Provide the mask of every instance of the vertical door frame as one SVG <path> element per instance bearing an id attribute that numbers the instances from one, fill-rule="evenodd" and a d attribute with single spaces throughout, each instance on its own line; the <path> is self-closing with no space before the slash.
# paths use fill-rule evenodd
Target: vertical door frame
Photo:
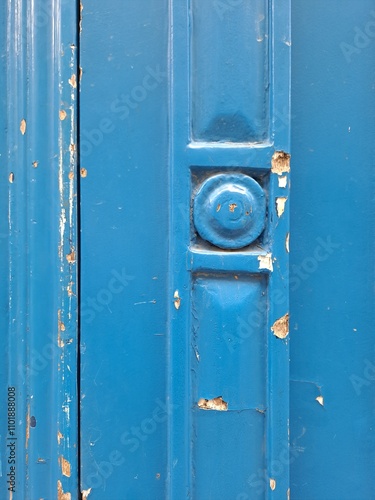
<path id="1" fill-rule="evenodd" d="M 14 388 L 16 409 L 14 430 L 4 410 L 1 416 L 1 452 L 4 470 L 0 482 L 3 498 L 23 499 L 36 498 L 78 499 L 78 436 L 77 359 L 78 352 L 77 193 L 77 89 L 79 81 L 78 66 L 78 9 L 75 0 L 7 0 L 1 27 L 1 42 L 5 60 L 0 69 L 3 83 L 1 110 L 0 164 L 2 181 L 1 260 L 5 263 L 0 270 L 6 291 L 1 297 L 6 314 L 0 318 L 3 335 L 3 350 L 6 360 L 0 371 L 3 408 L 7 405 L 7 387 Z M 7 443 L 15 442 L 15 486 L 11 492 L 7 474 L 11 473 Z"/>

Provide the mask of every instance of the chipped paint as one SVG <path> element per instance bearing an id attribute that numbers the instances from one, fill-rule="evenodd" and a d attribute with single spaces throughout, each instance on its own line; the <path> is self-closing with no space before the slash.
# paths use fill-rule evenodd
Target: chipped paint
<path id="1" fill-rule="evenodd" d="M 73 233 L 74 220 L 75 192 L 74 173 L 76 170 L 76 155 L 77 149 L 75 145 L 76 133 L 76 109 L 74 102 L 76 99 L 76 91 L 77 83 L 75 74 L 73 74 L 70 83 L 72 87 L 71 92 L 71 101 L 72 105 L 70 108 L 71 112 L 70 117 L 70 173 L 73 173 L 73 176 L 69 176 L 69 241 L 74 240 L 74 231 Z M 75 68 L 77 63 L 75 51 L 75 45 L 73 45 L 70 63 L 70 68 Z M 71 310 L 71 300 L 69 300 L 69 315 Z M 69 277 L 72 278 L 72 273 Z"/>
<path id="2" fill-rule="evenodd" d="M 59 462 L 61 467 L 62 473 L 64 476 L 69 477 L 71 476 L 71 466 L 69 461 L 67 460 L 61 455 L 59 458 Z"/>
<path id="3" fill-rule="evenodd" d="M 270 487 L 273 492 L 276 488 L 276 480 L 271 478 L 270 481 Z"/>
<path id="4" fill-rule="evenodd" d="M 61 274 L 64 271 L 63 260 L 64 232 L 65 232 L 66 217 L 64 205 L 64 181 L 63 177 L 64 169 L 63 136 L 62 125 L 60 122 L 59 127 L 58 143 L 59 149 L 58 172 L 58 186 L 59 192 L 60 212 L 60 216 L 59 231 L 60 237 L 58 253 L 61 263 L 60 268 Z"/>
<path id="5" fill-rule="evenodd" d="M 237 204 L 235 203 L 231 203 L 230 205 L 229 203 L 229 209 L 231 213 L 232 211 L 232 214 L 237 207 Z"/>
<path id="6" fill-rule="evenodd" d="M 22 119 L 20 123 L 20 130 L 22 135 L 25 135 L 26 131 L 26 120 L 24 119 Z"/>
<path id="7" fill-rule="evenodd" d="M 59 245 L 59 249 L 58 254 L 59 252 L 59 257 L 62 261 L 63 255 L 64 240 L 64 236 L 66 221 L 66 215 L 65 208 L 61 208 L 60 217 L 59 228 L 60 240 Z M 63 272 L 63 266 L 61 266 L 61 272 Z"/>
<path id="8" fill-rule="evenodd" d="M 73 282 L 70 282 L 66 288 L 66 289 L 68 296 L 68 297 L 75 296 L 75 295 L 72 288 L 74 284 Z"/>
<path id="9" fill-rule="evenodd" d="M 267 255 L 259 255 L 258 257 L 259 265 L 259 269 L 266 269 L 272 272 L 273 271 L 273 267 L 272 254 L 270 253 L 265 254 Z"/>
<path id="10" fill-rule="evenodd" d="M 39 164 L 39 162 L 37 161 L 33 161 L 32 166 L 35 168 L 37 168 Z"/>
<path id="11" fill-rule="evenodd" d="M 62 439 L 64 438 L 63 434 L 59 431 L 58 430 L 57 436 L 57 440 L 59 445 L 60 445 L 61 439 Z"/>
<path id="12" fill-rule="evenodd" d="M 82 3 L 80 3 L 79 16 L 79 31 L 81 34 L 82 30 L 83 14 L 83 10 L 84 8 Z"/>
<path id="13" fill-rule="evenodd" d="M 12 172 L 10 173 L 8 178 L 10 183 L 13 183 L 14 181 L 14 173 Z"/>
<path id="14" fill-rule="evenodd" d="M 181 302 L 181 298 L 179 297 L 179 293 L 177 289 L 174 293 L 174 307 L 178 310 L 180 308 Z"/>
<path id="15" fill-rule="evenodd" d="M 324 407 L 324 400 L 323 396 L 319 395 L 321 396 L 316 397 L 316 401 L 322 406 Z"/>
<path id="16" fill-rule="evenodd" d="M 59 118 L 61 121 L 65 120 L 65 119 L 67 116 L 67 114 L 65 110 L 60 110 L 59 113 Z"/>
<path id="17" fill-rule="evenodd" d="M 286 236 L 285 243 L 285 247 L 288 254 L 290 251 L 290 233 L 288 232 Z"/>
<path id="18" fill-rule="evenodd" d="M 25 448 L 28 449 L 28 444 L 30 436 L 30 404 L 29 402 L 27 406 L 26 425 L 26 435 L 25 444 Z"/>
<path id="19" fill-rule="evenodd" d="M 91 492 L 92 488 L 90 488 L 86 490 L 82 490 L 81 495 L 82 495 L 82 499 L 80 500 L 87 500 L 87 499 Z"/>
<path id="20" fill-rule="evenodd" d="M 80 169 L 80 174 L 82 178 L 88 177 L 87 176 L 87 169 L 83 168 Z"/>
<path id="21" fill-rule="evenodd" d="M 200 362 L 200 355 L 198 350 L 197 347 L 194 347 L 194 350 L 197 361 Z"/>
<path id="22" fill-rule="evenodd" d="M 73 250 L 68 254 L 66 255 L 66 259 L 69 264 L 72 264 L 76 262 L 76 254 L 74 250 Z"/>
<path id="23" fill-rule="evenodd" d="M 288 313 L 283 316 L 277 320 L 276 320 L 271 328 L 271 329 L 275 336 L 281 339 L 283 339 L 287 337 L 289 333 L 289 313 Z"/>
<path id="24" fill-rule="evenodd" d="M 71 77 L 68 81 L 71 86 L 75 89 L 77 86 L 77 81 L 75 73 L 74 75 L 73 73 Z"/>
<path id="25" fill-rule="evenodd" d="M 62 486 L 62 484 L 60 480 L 58 480 L 57 483 L 57 500 L 71 500 L 71 493 L 68 492 L 64 493 Z"/>
<path id="26" fill-rule="evenodd" d="M 69 242 L 71 242 L 74 238 L 73 228 L 74 224 L 74 205 L 75 201 L 74 200 L 75 194 L 74 175 L 73 177 L 69 177 Z M 74 253 L 73 249 L 70 254 Z M 72 152 L 70 156 L 73 156 Z M 71 161 L 71 166 L 72 164 L 72 159 Z M 74 256 L 74 261 L 75 259 L 75 254 Z M 73 164 L 74 166 L 74 162 L 73 160 Z"/>
<path id="27" fill-rule="evenodd" d="M 61 310 L 58 310 L 58 338 L 57 342 L 59 347 L 62 348 L 63 348 L 65 344 L 62 338 L 61 337 L 61 332 L 64 332 L 65 330 L 65 324 L 62 322 L 61 317 Z"/>
<path id="28" fill-rule="evenodd" d="M 287 496 L 287 500 L 290 500 L 290 488 L 288 488 L 286 498 Z"/>
<path id="29" fill-rule="evenodd" d="M 286 197 L 277 197 L 276 200 L 276 209 L 278 217 L 281 217 L 285 210 L 285 206 L 288 198 Z"/>
<path id="30" fill-rule="evenodd" d="M 197 402 L 198 407 L 204 410 L 226 411 L 228 410 L 228 403 L 224 401 L 222 397 L 220 396 L 212 399 L 207 399 L 203 398 L 199 399 L 198 404 Z"/>
<path id="31" fill-rule="evenodd" d="M 281 188 L 286 188 L 287 186 L 287 176 L 281 176 L 279 177 L 278 178 L 278 186 Z"/>
<path id="32" fill-rule="evenodd" d="M 290 156 L 289 154 L 282 151 L 276 151 L 272 157 L 271 166 L 272 164 L 271 169 L 272 173 L 277 173 L 275 174 L 281 175 L 285 173 L 290 172 Z"/>

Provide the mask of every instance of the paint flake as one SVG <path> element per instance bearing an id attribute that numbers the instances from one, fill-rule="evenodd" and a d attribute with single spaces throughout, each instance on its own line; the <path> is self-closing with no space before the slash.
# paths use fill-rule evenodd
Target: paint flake
<path id="1" fill-rule="evenodd" d="M 204 410 L 228 411 L 228 403 L 224 401 L 222 397 L 220 395 L 219 397 L 208 400 L 209 399 L 201 398 L 198 402 L 198 407 Z"/>
<path id="2" fill-rule="evenodd" d="M 278 186 L 281 188 L 286 188 L 287 186 L 287 176 L 282 176 L 278 178 Z"/>
<path id="3" fill-rule="evenodd" d="M 74 73 L 68 81 L 69 83 L 72 87 L 72 88 L 76 88 L 77 86 L 76 76 Z"/>
<path id="4" fill-rule="evenodd" d="M 275 336 L 281 339 L 283 339 L 287 337 L 289 333 L 289 312 L 282 317 L 275 321 L 275 322 L 271 328 L 271 329 Z"/>
<path id="5" fill-rule="evenodd" d="M 72 249 L 71 253 L 70 253 L 66 255 L 66 259 L 69 264 L 71 264 L 75 263 L 76 259 L 75 251 L 73 250 Z"/>
<path id="6" fill-rule="evenodd" d="M 59 460 L 63 476 L 70 477 L 71 475 L 71 466 L 69 461 L 67 460 L 62 456 L 61 456 Z"/>
<path id="7" fill-rule="evenodd" d="M 288 232 L 286 236 L 285 245 L 287 253 L 291 252 L 290 251 L 290 233 Z"/>
<path id="8" fill-rule="evenodd" d="M 272 158 L 271 167 L 271 171 L 276 174 L 281 175 L 285 173 L 290 172 L 290 156 L 289 154 L 282 151 L 276 151 L 273 156 Z"/>
<path id="9" fill-rule="evenodd" d="M 177 311 L 180 308 L 181 304 L 181 298 L 179 297 L 179 293 L 177 289 L 174 293 L 174 305 Z"/>
<path id="10" fill-rule="evenodd" d="M 57 500 L 71 500 L 71 493 L 68 492 L 64 493 L 62 486 L 62 484 L 60 480 L 58 480 L 57 483 L 57 490 L 58 494 L 57 496 Z"/>
<path id="11" fill-rule="evenodd" d="M 24 135 L 26 132 L 26 120 L 24 119 L 22 119 L 20 123 L 20 130 L 22 135 Z"/>
<path id="12" fill-rule="evenodd" d="M 258 257 L 259 265 L 259 269 L 267 269 L 272 272 L 273 270 L 272 254 L 270 253 L 265 254 L 267 255 L 259 255 Z"/>
<path id="13" fill-rule="evenodd" d="M 322 406 L 324 406 L 324 400 L 323 396 L 318 396 L 317 398 L 316 396 L 316 401 Z"/>
<path id="14" fill-rule="evenodd" d="M 81 492 L 82 497 L 82 500 L 87 500 L 87 499 L 91 492 L 92 488 L 88 488 L 90 489 L 84 490 Z"/>
<path id="15" fill-rule="evenodd" d="M 277 214 L 279 218 L 281 217 L 285 210 L 285 206 L 288 198 L 286 197 L 280 197 L 276 198 L 276 208 Z"/>

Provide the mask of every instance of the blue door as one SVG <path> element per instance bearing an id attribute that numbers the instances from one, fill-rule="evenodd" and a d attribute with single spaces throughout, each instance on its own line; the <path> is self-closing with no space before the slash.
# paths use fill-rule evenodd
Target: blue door
<path id="1" fill-rule="evenodd" d="M 81 4 L 64 0 L 7 0 L 0 8 L 0 72 L 3 90 L 0 100 L 0 273 L 1 329 L 4 363 L 0 364 L 0 500 L 164 500 L 250 500 L 254 499 L 369 500 L 375 499 L 374 398 L 375 367 L 373 333 L 374 317 L 374 66 L 375 6 L 373 0 L 297 0 L 282 2 L 272 0 L 114 0 L 109 4 L 96 0 Z"/>
<path id="2" fill-rule="evenodd" d="M 112 2 L 110 8 L 97 0 L 82 7 L 80 123 L 81 179 L 81 487 L 91 498 L 170 499 L 196 498 L 209 499 L 286 498 L 289 485 L 288 467 L 273 472 L 269 466 L 282 455 L 288 455 L 288 284 L 290 151 L 289 147 L 290 31 L 289 6 L 258 0 L 250 2 L 152 1 Z"/>

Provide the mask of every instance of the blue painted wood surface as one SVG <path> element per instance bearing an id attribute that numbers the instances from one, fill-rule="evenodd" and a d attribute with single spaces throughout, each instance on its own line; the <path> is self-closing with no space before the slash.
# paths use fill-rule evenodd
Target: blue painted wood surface
<path id="1" fill-rule="evenodd" d="M 286 498 L 289 482 L 288 465 L 276 468 L 280 456 L 288 452 L 288 315 L 289 107 L 290 37 L 289 4 L 271 6 L 266 2 L 155 2 L 112 2 L 110 7 L 96 1 L 84 6 L 81 39 L 81 166 L 87 174 L 81 181 L 82 232 L 81 261 L 81 380 L 82 489 L 94 498 L 200 498 L 211 499 Z M 247 226 L 248 198 L 245 191 L 255 178 L 259 199 L 266 200 L 266 214 L 254 207 L 253 222 Z M 202 185 L 220 174 L 228 181 L 218 198 L 206 205 Z M 225 226 L 220 243 L 203 229 L 209 224 Z M 251 235 L 239 241 L 239 226 Z M 280 112 L 286 117 L 280 127 Z"/>
<path id="2" fill-rule="evenodd" d="M 168 2 L 164 0 L 129 2 L 116 1 L 107 6 L 100 2 L 84 5 L 81 40 L 81 64 L 83 72 L 81 88 L 81 167 L 88 171 L 81 183 L 82 230 L 81 293 L 81 388 L 82 490 L 91 490 L 89 498 L 165 498 L 167 494 L 169 403 L 167 393 L 167 374 L 168 304 L 173 302 L 173 293 L 168 292 L 169 173 L 168 78 Z"/>
<path id="3" fill-rule="evenodd" d="M 2 357 L 0 368 L 1 401 L 0 430 L 0 498 L 17 500 L 47 498 L 78 498 L 78 471 L 77 328 L 77 188 L 77 87 L 78 77 L 77 54 L 77 23 L 75 2 L 35 0 L 10 0 L 1 4 L 0 27 L 1 59 L 0 144 L 1 192 L 0 196 L 1 308 L 0 318 Z M 15 424 L 12 423 L 12 403 L 15 403 Z"/>
<path id="4" fill-rule="evenodd" d="M 9 0 L 0 7 L 0 72 L 3 90 L 0 100 L 0 266 L 1 336 L 5 362 L 0 365 L 1 408 L 0 423 L 0 498 L 11 498 L 14 457 L 16 461 L 13 499 L 226 499 L 280 498 L 338 500 L 372 500 L 374 488 L 374 442 L 373 255 L 374 225 L 373 132 L 375 7 L 372 1 L 292 2 L 293 40 L 290 36 L 289 5 L 274 2 L 231 0 L 190 2 L 159 0 L 84 4 L 79 25 L 78 6 L 65 0 Z M 242 175 L 255 180 L 266 200 L 264 230 L 251 239 L 246 224 L 248 196 Z M 215 202 L 198 199 L 209 182 L 222 174 L 228 181 Z M 291 396 L 289 401 L 288 311 L 291 315 Z M 293 197 L 289 198 L 289 156 L 292 151 Z M 291 263 L 288 268 L 289 208 L 291 208 Z M 294 46 L 292 87 L 289 79 L 291 42 Z M 211 237 L 210 225 L 221 232 L 224 242 Z M 77 229 L 77 202 L 80 206 L 80 244 Z M 238 242 L 239 226 L 249 238 Z M 80 329 L 80 366 L 76 363 Z M 289 114 L 290 89 L 294 104 Z"/>
<path id="5" fill-rule="evenodd" d="M 293 11 L 292 148 L 293 195 L 291 199 L 291 262 L 290 277 L 291 313 L 291 498 L 307 500 L 318 499 L 371 500 L 375 490 L 374 382 L 375 372 L 374 347 L 374 243 L 375 239 L 374 198 L 374 117 L 375 95 L 374 84 L 375 68 L 374 63 L 375 3 L 370 0 L 334 2 L 295 0 Z"/>

